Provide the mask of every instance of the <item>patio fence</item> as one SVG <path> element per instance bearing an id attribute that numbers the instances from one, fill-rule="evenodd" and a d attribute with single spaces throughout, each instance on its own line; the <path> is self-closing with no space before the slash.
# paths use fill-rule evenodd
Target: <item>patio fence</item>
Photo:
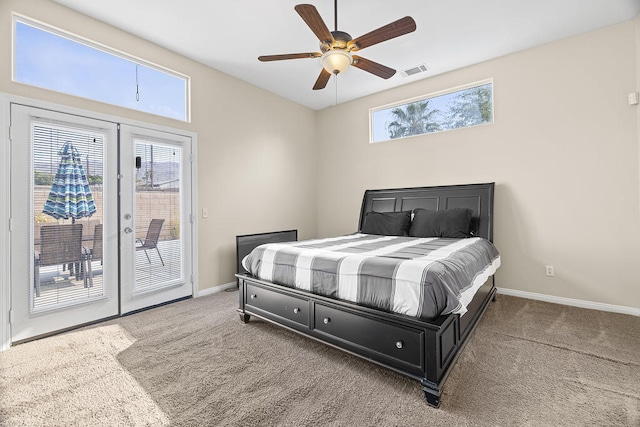
<path id="1" fill-rule="evenodd" d="M 136 212 L 136 237 L 144 238 L 152 218 L 160 218 L 165 220 L 159 240 L 173 240 L 180 237 L 179 221 L 180 205 L 180 197 L 177 191 L 157 189 L 153 190 L 138 190 L 136 192 L 136 206 L 143 207 Z M 49 223 L 71 223 L 71 219 L 57 221 L 52 217 L 41 212 L 51 189 L 51 185 L 35 185 L 34 190 L 34 210 L 35 222 L 34 237 L 39 238 L 40 226 Z M 91 185 L 91 189 L 97 210 L 95 214 L 88 218 L 84 218 L 80 220 L 83 224 L 83 236 L 88 237 L 93 235 L 95 224 L 102 223 L 103 211 L 103 193 L 101 185 Z"/>

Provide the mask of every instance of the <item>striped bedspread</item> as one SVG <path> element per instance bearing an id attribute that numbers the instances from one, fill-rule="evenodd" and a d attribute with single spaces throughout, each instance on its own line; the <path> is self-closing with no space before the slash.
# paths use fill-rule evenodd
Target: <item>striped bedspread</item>
<path id="1" fill-rule="evenodd" d="M 251 275 L 260 279 L 330 297 L 349 301 L 365 306 L 431 320 L 442 314 L 454 313 L 465 314 L 467 305 L 476 292 L 500 265 L 500 257 L 494 245 L 487 240 L 480 238 L 452 239 L 400 237 L 359 234 L 338 237 L 287 243 L 265 244 L 254 249 L 241 263 Z"/>

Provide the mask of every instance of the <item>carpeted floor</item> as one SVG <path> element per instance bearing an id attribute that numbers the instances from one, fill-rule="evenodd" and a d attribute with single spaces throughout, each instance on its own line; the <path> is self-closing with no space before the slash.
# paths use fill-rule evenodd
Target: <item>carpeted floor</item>
<path id="1" fill-rule="evenodd" d="M 209 296 L 181 302 L 67 333 L 21 345 L 0 353 L 0 426 L 13 426 L 424 426 L 640 426 L 640 318 L 587 310 L 499 295 L 497 302 L 492 303 L 447 380 L 440 409 L 428 407 L 418 383 L 390 371 L 256 319 L 242 325 L 236 313 L 238 292 L 224 292 Z"/>

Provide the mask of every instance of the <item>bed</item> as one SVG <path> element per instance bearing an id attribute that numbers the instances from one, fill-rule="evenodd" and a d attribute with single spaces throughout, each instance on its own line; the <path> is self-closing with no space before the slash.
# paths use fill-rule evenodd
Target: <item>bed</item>
<path id="1" fill-rule="evenodd" d="M 494 183 L 365 191 L 356 234 L 289 243 L 266 243 L 243 255 L 243 264 L 247 272 L 239 275 L 239 315 L 245 324 L 253 315 L 386 367 L 421 382 L 427 403 L 435 407 L 439 406 L 444 383 L 459 354 L 496 292 L 494 274 L 501 261 L 493 243 L 493 209 Z"/>

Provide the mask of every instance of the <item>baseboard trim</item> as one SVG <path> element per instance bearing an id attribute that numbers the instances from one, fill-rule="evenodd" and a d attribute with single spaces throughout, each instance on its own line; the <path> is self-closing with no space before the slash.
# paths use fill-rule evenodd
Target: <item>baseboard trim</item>
<path id="1" fill-rule="evenodd" d="M 614 305 L 589 301 L 530 292 L 497 287 L 497 293 L 500 294 L 542 301 L 546 302 L 583 308 L 617 313 L 635 316 L 640 316 L 640 308 L 636 308 L 623 306 Z M 200 297 L 210 295 L 237 287 L 237 281 L 224 284 L 211 287 L 197 292 L 195 297 Z"/>
<path id="2" fill-rule="evenodd" d="M 215 286 L 202 290 L 197 291 L 195 297 L 200 297 L 214 294 L 220 292 L 221 292 L 234 287 L 237 287 L 237 283 L 235 280 L 234 282 L 230 282 L 225 284 Z"/>
<path id="3" fill-rule="evenodd" d="M 635 308 L 608 304 L 575 299 L 542 294 L 504 288 L 497 288 L 498 294 L 502 294 L 512 296 L 530 299 L 559 304 L 589 309 L 611 312 L 636 316 L 640 316 L 640 308 Z"/>

